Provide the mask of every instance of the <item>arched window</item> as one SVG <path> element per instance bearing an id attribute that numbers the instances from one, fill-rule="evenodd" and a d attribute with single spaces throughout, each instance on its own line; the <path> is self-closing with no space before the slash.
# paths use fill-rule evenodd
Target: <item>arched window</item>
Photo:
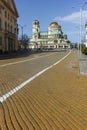
<path id="1" fill-rule="evenodd" d="M 58 41 L 56 40 L 54 40 L 54 43 L 58 43 Z"/>
<path id="2" fill-rule="evenodd" d="M 0 20 L 0 31 L 1 29 L 1 18 Z"/>
<path id="3" fill-rule="evenodd" d="M 7 32 L 7 22 L 5 22 L 5 29 Z"/>
<path id="4" fill-rule="evenodd" d="M 10 0 L 7 0 L 9 5 L 10 5 Z"/>
<path id="5" fill-rule="evenodd" d="M 8 31 L 10 31 L 10 25 L 8 23 Z"/>
<path id="6" fill-rule="evenodd" d="M 12 24 L 11 26 L 11 33 L 12 31 Z"/>

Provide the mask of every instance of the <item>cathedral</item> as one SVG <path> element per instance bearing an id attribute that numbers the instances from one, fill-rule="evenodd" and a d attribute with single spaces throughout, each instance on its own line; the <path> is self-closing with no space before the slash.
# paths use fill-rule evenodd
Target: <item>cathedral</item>
<path id="1" fill-rule="evenodd" d="M 63 33 L 61 27 L 59 23 L 55 22 L 50 23 L 50 25 L 48 27 L 48 31 L 46 32 L 41 32 L 40 29 L 40 24 L 38 20 L 34 20 L 33 22 L 32 31 L 32 36 L 30 38 L 30 43 L 29 48 L 34 49 L 50 49 L 65 48 L 70 49 L 71 44 L 70 43 L 70 42 L 67 37 L 67 35 Z"/>

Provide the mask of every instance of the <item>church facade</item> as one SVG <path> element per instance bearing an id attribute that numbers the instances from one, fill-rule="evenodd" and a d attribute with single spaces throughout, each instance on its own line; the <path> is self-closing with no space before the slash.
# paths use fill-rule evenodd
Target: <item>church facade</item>
<path id="1" fill-rule="evenodd" d="M 34 20 L 33 22 L 32 31 L 32 36 L 30 38 L 30 43 L 29 48 L 34 49 L 40 48 L 41 49 L 49 49 L 53 48 L 51 49 L 55 48 L 53 49 L 60 48 L 70 48 L 71 46 L 70 42 L 67 37 L 67 35 L 63 33 L 60 25 L 56 22 L 49 23 L 51 24 L 48 26 L 48 31 L 46 32 L 41 32 L 40 29 L 40 24 L 38 20 Z"/>

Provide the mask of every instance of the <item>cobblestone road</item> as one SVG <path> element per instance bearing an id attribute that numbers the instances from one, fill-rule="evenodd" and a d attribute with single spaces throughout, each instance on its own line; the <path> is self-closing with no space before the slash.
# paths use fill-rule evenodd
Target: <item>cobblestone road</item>
<path id="1" fill-rule="evenodd" d="M 13 129 L 20 130 L 87 130 L 87 77 L 79 74 L 79 67 L 77 55 L 77 51 L 72 51 L 70 55 L 64 60 L 62 62 L 58 64 L 54 67 L 47 71 L 43 74 L 31 82 L 23 88 L 13 95 L 7 99 L 7 100 L 0 104 L 0 129 L 5 130 L 15 130 Z M 6 90 L 6 86 L 5 84 L 2 88 L 2 92 Z"/>

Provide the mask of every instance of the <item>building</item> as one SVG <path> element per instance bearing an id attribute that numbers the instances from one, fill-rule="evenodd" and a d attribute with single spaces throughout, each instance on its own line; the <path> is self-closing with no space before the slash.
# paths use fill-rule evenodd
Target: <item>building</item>
<path id="1" fill-rule="evenodd" d="M 32 32 L 32 36 L 30 38 L 30 43 L 29 48 L 34 49 L 40 48 L 45 49 L 50 48 L 48 49 L 53 48 L 51 49 L 56 48 L 54 49 L 59 48 L 70 48 L 70 44 L 71 46 L 69 39 L 68 41 L 67 35 L 63 33 L 61 27 L 59 23 L 55 22 L 50 23 L 50 25 L 48 27 L 48 31 L 46 32 L 41 32 L 40 29 L 40 24 L 38 20 L 34 20 L 33 23 Z"/>
<path id="2" fill-rule="evenodd" d="M 18 39 L 17 41 L 18 37 L 18 27 L 17 22 L 18 14 L 15 3 L 14 4 L 14 0 L 0 0 L 0 53 L 9 52 L 13 52 L 17 50 L 18 48 Z"/>

